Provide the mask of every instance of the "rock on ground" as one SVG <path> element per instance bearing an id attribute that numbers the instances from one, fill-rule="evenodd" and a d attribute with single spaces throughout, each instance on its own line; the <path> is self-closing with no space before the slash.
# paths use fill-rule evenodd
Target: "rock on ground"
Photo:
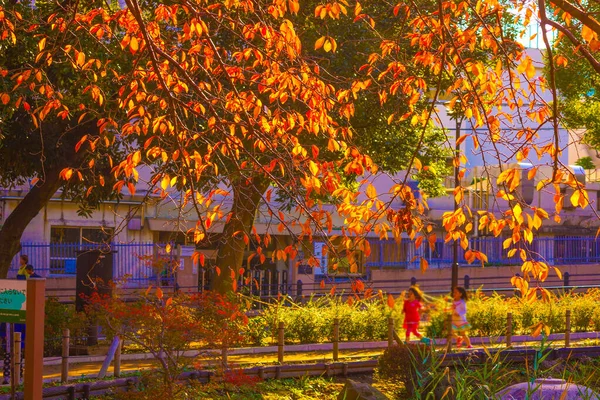
<path id="1" fill-rule="evenodd" d="M 388 397 L 381 392 L 370 385 L 366 383 L 357 382 L 352 380 L 348 379 L 344 387 L 337 397 L 337 400 L 388 400 Z"/>

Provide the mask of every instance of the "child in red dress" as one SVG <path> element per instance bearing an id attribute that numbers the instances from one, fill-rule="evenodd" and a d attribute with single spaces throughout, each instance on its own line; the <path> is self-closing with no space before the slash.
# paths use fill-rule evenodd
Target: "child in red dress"
<path id="1" fill-rule="evenodd" d="M 409 342 L 411 333 L 413 333 L 417 338 L 422 338 L 422 336 L 418 331 L 420 320 L 419 312 L 423 307 L 421 303 L 422 299 L 422 295 L 418 289 L 414 287 L 408 289 L 403 306 L 403 311 L 405 315 L 403 327 L 406 331 L 406 342 Z"/>

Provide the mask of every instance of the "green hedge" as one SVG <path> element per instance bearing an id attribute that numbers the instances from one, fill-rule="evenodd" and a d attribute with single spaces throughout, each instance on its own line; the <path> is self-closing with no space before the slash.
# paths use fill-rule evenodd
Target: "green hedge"
<path id="1" fill-rule="evenodd" d="M 283 321 L 285 325 L 285 337 L 287 343 L 318 343 L 331 341 L 334 317 L 340 318 L 340 341 L 370 341 L 387 339 L 387 318 L 393 316 L 397 330 L 403 338 L 402 325 L 403 319 L 401 299 L 396 299 L 392 310 L 381 298 L 376 296 L 369 299 L 349 302 L 341 297 L 309 298 L 304 304 L 295 303 L 289 299 L 267 306 L 258 317 L 251 318 L 245 329 L 246 345 L 262 345 L 276 342 L 278 321 Z M 565 332 L 565 311 L 571 309 L 571 323 L 572 331 L 600 331 L 600 290 L 591 290 L 581 294 L 568 293 L 546 302 L 539 300 L 529 302 L 517 297 L 506 297 L 499 295 L 486 296 L 481 293 L 471 293 L 471 298 L 467 304 L 468 311 L 467 315 L 472 327 L 470 334 L 474 336 L 502 336 L 505 332 L 508 311 L 513 314 L 513 334 L 525 334 L 530 332 L 530 327 L 541 321 L 547 324 L 553 333 Z M 429 310 L 423 314 L 421 331 L 430 337 L 446 337 L 446 324 L 450 298 L 434 298 L 428 305 Z"/>

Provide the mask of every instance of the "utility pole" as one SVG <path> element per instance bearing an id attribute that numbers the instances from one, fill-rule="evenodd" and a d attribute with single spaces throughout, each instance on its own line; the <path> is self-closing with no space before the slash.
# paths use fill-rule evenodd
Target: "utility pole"
<path id="1" fill-rule="evenodd" d="M 461 132 L 461 127 L 464 117 L 461 115 L 455 115 L 455 157 L 453 165 L 454 169 L 454 182 L 455 188 L 459 188 L 460 184 L 459 172 L 460 168 L 460 145 L 459 140 Z M 454 239 L 453 246 L 453 261 L 451 267 L 451 294 L 454 290 L 454 288 L 458 287 L 458 270 L 459 266 L 458 261 L 458 248 L 459 242 Z M 459 205 L 456 196 L 453 196 L 454 204 L 454 213 L 458 210 Z"/>

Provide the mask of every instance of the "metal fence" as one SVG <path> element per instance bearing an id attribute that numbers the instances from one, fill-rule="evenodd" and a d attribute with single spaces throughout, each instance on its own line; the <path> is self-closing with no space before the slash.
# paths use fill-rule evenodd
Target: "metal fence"
<path id="1" fill-rule="evenodd" d="M 149 282 L 154 282 L 158 279 L 171 279 L 168 269 L 162 270 L 154 262 L 159 255 L 168 259 L 172 259 L 178 256 L 172 252 L 167 254 L 165 250 L 166 245 L 151 243 L 142 242 L 138 243 L 114 243 L 101 245 L 89 243 L 82 244 L 78 243 L 22 243 L 20 253 L 16 255 L 11 264 L 8 277 L 15 277 L 19 268 L 19 257 L 25 253 L 29 258 L 29 263 L 34 266 L 36 273 L 44 277 L 74 276 L 76 273 L 77 255 L 84 251 L 98 250 L 112 254 L 113 262 L 113 279 L 118 280 L 124 280 L 134 286 L 147 284 Z"/>
<path id="2" fill-rule="evenodd" d="M 115 280 L 125 280 L 142 285 L 163 278 L 164 271 L 152 264 L 158 255 L 168 258 L 178 257 L 174 252 L 167 254 L 165 250 L 166 245 L 144 242 L 138 243 L 113 243 L 106 245 L 71 243 L 22 243 L 22 250 L 13 260 L 8 277 L 14 277 L 18 269 L 20 254 L 27 254 L 37 273 L 45 277 L 51 276 L 72 275 L 76 274 L 77 253 L 98 249 L 113 252 L 113 276 Z M 487 237 L 470 238 L 468 249 L 484 252 L 488 259 L 486 265 L 494 266 L 509 265 L 520 265 L 519 250 L 512 257 L 508 257 L 508 251 L 513 248 L 525 251 L 528 257 L 555 265 L 592 264 L 600 263 L 600 240 L 595 237 L 578 237 L 557 236 L 553 237 L 536 237 L 531 244 L 526 246 L 522 244 L 504 249 L 503 244 L 505 238 Z M 452 264 L 452 242 L 445 243 L 441 240 L 436 241 L 432 247 L 425 241 L 418 249 L 414 242 L 406 239 L 398 243 L 393 240 L 370 239 L 371 253 L 366 259 L 367 275 L 369 269 L 387 267 L 409 269 L 418 269 L 421 256 L 429 261 L 429 268 L 446 268 Z M 459 247 L 459 263 L 466 264 L 464 257 L 465 251 Z M 252 281 L 263 282 L 255 277 Z"/>
<path id="3" fill-rule="evenodd" d="M 507 249 L 502 248 L 505 237 L 478 237 L 470 239 L 468 250 L 475 250 L 480 251 L 486 255 L 488 260 L 486 265 L 521 265 L 522 261 L 519 255 L 522 248 L 530 259 L 547 262 L 552 265 L 591 264 L 600 263 L 600 237 L 555 236 L 553 237 L 536 237 L 531 244 L 527 245 L 520 243 L 516 246 L 512 245 Z M 429 263 L 429 268 L 442 268 L 449 267 L 453 260 L 452 256 L 453 242 L 446 243 L 442 240 L 436 240 L 432 249 L 425 240 L 418 249 L 413 241 L 404 238 L 399 244 L 393 240 L 370 239 L 371 253 L 366 260 L 366 268 L 381 267 L 395 267 L 409 269 L 415 269 L 419 268 L 420 257 L 425 258 Z M 464 255 L 465 251 L 459 245 L 459 263 L 466 264 Z M 510 249 L 518 249 L 512 257 L 507 257 Z"/>

